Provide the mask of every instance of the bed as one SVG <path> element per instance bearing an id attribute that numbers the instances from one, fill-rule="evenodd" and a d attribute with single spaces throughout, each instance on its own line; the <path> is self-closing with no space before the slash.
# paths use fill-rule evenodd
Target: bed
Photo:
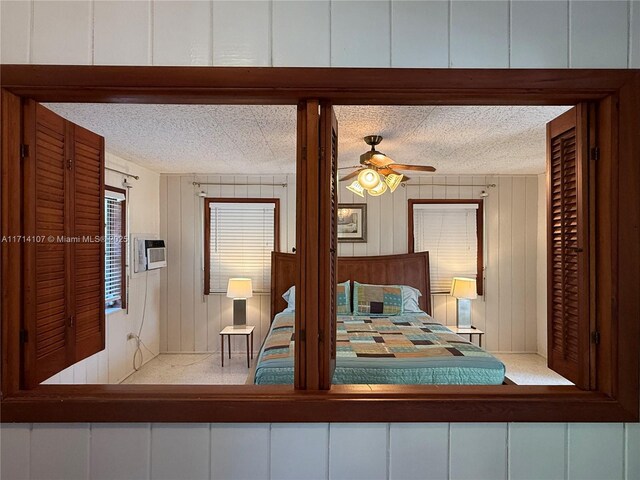
<path id="1" fill-rule="evenodd" d="M 503 383 L 505 371 L 504 364 L 484 350 L 472 344 L 437 322 L 431 316 L 428 252 L 410 254 L 370 257 L 339 257 L 338 262 L 338 280 L 381 285 L 408 285 L 421 291 L 422 295 L 419 299 L 419 312 L 405 313 L 398 315 L 339 315 L 337 319 L 336 354 L 336 366 L 333 378 L 333 384 L 413 384 L 498 385 Z M 272 256 L 272 282 L 271 309 L 276 312 L 269 331 L 260 350 L 252 379 L 254 384 L 293 384 L 294 334 L 295 313 L 287 309 L 287 304 L 281 295 L 294 283 L 295 255 L 275 252 Z"/>

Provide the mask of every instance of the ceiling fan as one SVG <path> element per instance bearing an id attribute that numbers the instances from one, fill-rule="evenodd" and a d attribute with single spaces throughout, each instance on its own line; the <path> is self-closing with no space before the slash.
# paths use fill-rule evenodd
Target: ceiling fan
<path id="1" fill-rule="evenodd" d="M 435 172 L 436 168 L 429 166 L 399 164 L 383 153 L 377 150 L 376 147 L 382 141 L 383 137 L 378 135 L 372 135 L 364 137 L 364 142 L 372 148 L 360 156 L 360 166 L 342 167 L 338 169 L 356 169 L 339 179 L 342 181 L 346 181 L 356 177 L 358 178 L 350 185 L 345 188 L 364 198 L 366 192 L 373 196 L 378 196 L 383 194 L 388 188 L 392 193 L 396 189 L 401 182 L 409 180 L 410 178 L 397 170 L 412 171 Z"/>

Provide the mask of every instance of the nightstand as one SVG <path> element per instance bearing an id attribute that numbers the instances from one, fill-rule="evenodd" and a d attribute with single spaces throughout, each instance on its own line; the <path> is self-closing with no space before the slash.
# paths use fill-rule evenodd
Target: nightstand
<path id="1" fill-rule="evenodd" d="M 459 335 L 469 335 L 469 341 L 473 344 L 473 335 L 478 335 L 478 346 L 482 348 L 482 339 L 484 332 L 476 328 L 460 328 L 456 326 L 446 326 L 455 333 Z"/>
<path id="2" fill-rule="evenodd" d="M 250 367 L 250 358 L 253 359 L 253 338 L 254 326 L 245 325 L 247 326 L 228 326 L 220 331 L 221 345 L 221 364 L 224 368 L 224 338 L 226 334 L 228 340 L 229 358 L 231 358 L 231 336 L 238 335 L 244 335 L 246 339 L 247 366 Z"/>

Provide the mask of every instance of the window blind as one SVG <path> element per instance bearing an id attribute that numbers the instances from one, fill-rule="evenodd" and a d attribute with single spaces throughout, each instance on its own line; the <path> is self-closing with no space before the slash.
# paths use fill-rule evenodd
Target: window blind
<path id="1" fill-rule="evenodd" d="M 414 248 L 416 252 L 428 251 L 431 274 L 431 289 L 433 293 L 449 293 L 453 277 L 464 277 L 476 279 L 477 275 L 477 257 L 478 253 L 477 230 L 477 204 L 416 204 L 413 211 L 414 219 Z"/>
<path id="2" fill-rule="evenodd" d="M 270 290 L 271 276 L 271 253 L 274 249 L 275 237 L 275 203 L 210 203 L 210 292 L 226 292 L 228 280 L 235 277 L 252 278 L 253 292 L 266 292 Z"/>
<path id="3" fill-rule="evenodd" d="M 105 197 L 105 302 L 107 307 L 112 307 L 121 302 L 123 294 L 122 289 L 123 280 L 122 275 L 122 264 L 124 252 L 123 231 L 123 210 L 121 202 L 125 199 L 124 195 L 117 192 L 107 191 Z"/>

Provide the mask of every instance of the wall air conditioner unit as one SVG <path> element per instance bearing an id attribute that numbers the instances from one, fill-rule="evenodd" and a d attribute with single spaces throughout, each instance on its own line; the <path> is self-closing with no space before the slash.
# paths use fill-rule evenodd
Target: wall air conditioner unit
<path id="1" fill-rule="evenodd" d="M 135 253 L 134 272 L 136 273 L 166 267 L 167 263 L 165 240 L 142 238 L 136 238 L 134 246 Z"/>

